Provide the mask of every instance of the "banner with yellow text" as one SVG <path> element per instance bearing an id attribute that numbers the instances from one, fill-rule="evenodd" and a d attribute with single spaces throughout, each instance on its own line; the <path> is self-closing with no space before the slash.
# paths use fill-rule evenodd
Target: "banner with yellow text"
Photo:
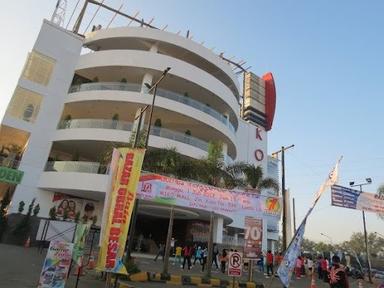
<path id="1" fill-rule="evenodd" d="M 136 192 L 138 184 L 145 152 L 145 149 L 118 148 L 119 156 L 117 163 L 117 172 L 112 182 L 112 188 L 110 198 L 110 203 L 104 208 L 110 210 L 105 213 L 107 217 L 103 231 L 98 263 L 98 269 L 108 272 L 123 274 L 128 274 L 123 263 L 123 258 L 128 231 L 132 212 L 136 196 Z"/>

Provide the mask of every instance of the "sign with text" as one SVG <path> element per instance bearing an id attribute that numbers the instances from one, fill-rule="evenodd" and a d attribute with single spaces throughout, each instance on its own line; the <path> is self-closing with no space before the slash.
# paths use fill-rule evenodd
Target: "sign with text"
<path id="1" fill-rule="evenodd" d="M 139 199 L 155 202 L 162 204 L 179 206 L 189 208 L 194 208 L 204 210 L 210 212 L 212 211 L 218 214 L 225 215 L 233 219 L 233 226 L 243 228 L 244 222 L 244 217 L 251 215 L 258 217 L 264 217 L 279 218 L 282 210 L 282 202 L 280 197 L 266 196 L 256 193 L 249 192 L 241 190 L 228 190 L 198 183 L 190 182 L 155 174 L 145 174 L 140 177 L 140 182 L 137 193 Z"/>
<path id="2" fill-rule="evenodd" d="M 384 196 L 371 193 L 362 192 L 349 188 L 337 185 L 333 185 L 331 188 L 332 194 L 332 206 L 344 207 L 345 208 L 361 210 L 370 212 L 379 213 L 384 213 Z"/>
<path id="3" fill-rule="evenodd" d="M 1 182 L 5 182 L 13 184 L 19 184 L 21 181 L 23 177 L 24 172 L 19 170 L 9 168 L 1 166 L 0 169 L 0 180 Z"/>
<path id="4" fill-rule="evenodd" d="M 112 183 L 113 187 L 110 197 L 109 206 L 104 208 L 108 211 L 108 218 L 105 222 L 105 229 L 103 226 L 103 232 L 99 256 L 98 269 L 108 272 L 123 274 L 128 274 L 123 262 L 123 258 L 128 231 L 136 195 L 137 186 L 140 176 L 142 164 L 145 152 L 145 149 L 118 148 L 120 155 L 117 164 L 117 170 L 116 177 Z"/>
<path id="5" fill-rule="evenodd" d="M 261 219 L 250 217 L 245 217 L 245 223 L 244 228 L 245 226 L 244 247 L 244 257 L 252 259 L 259 258 L 262 250 L 262 238 L 263 224 L 263 220 Z"/>
<path id="6" fill-rule="evenodd" d="M 236 277 L 240 277 L 242 276 L 242 272 L 243 254 L 240 252 L 229 252 L 228 271 L 228 276 Z"/>
<path id="7" fill-rule="evenodd" d="M 73 247 L 73 243 L 64 242 L 60 241 L 51 241 L 47 253 L 43 266 L 41 274 L 39 281 L 38 288 L 64 288 L 67 277 L 69 267 L 71 263 Z"/>

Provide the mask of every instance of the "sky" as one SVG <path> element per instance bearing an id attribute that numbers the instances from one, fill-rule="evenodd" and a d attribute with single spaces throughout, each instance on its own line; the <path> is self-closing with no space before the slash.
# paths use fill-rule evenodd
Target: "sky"
<path id="1" fill-rule="evenodd" d="M 252 67 L 251 71 L 260 76 L 267 72 L 273 72 L 277 91 L 277 108 L 272 130 L 267 137 L 269 154 L 291 144 L 296 146 L 286 152 L 286 184 L 296 201 L 296 217 L 299 224 L 307 211 L 315 193 L 339 157 L 343 156 L 340 168 L 340 185 L 348 186 L 349 181 L 364 182 L 367 177 L 371 177 L 374 183 L 363 187 L 366 192 L 376 192 L 379 185 L 384 184 L 384 163 L 382 118 L 384 105 L 383 88 L 384 78 L 383 1 L 331 0 L 316 1 L 298 0 L 268 0 L 239 0 L 235 1 L 209 0 L 180 1 L 172 0 L 105 0 L 104 3 L 117 8 L 123 3 L 122 11 L 132 15 L 139 11 L 139 16 L 148 21 L 154 17 L 153 24 L 160 27 L 168 26 L 166 31 L 186 33 L 188 29 L 194 39 L 214 51 L 239 60 L 243 59 Z M 57 0 L 21 0 L 4 2 L 0 11 L 0 25 L 3 35 L 0 57 L 0 91 L 1 95 L 0 112 L 1 118 L 9 102 L 28 53 L 31 49 L 39 31 L 43 18 L 50 18 Z M 334 207 L 330 206 L 330 191 L 326 191 L 308 220 L 305 237 L 318 241 L 337 243 L 349 239 L 352 232 L 363 232 L 361 211 Z M 372 213 L 366 213 L 368 232 L 384 233 L 384 222 Z M 113 14 L 100 13 L 92 24 L 107 24 Z M 65 25 L 70 17 L 77 0 L 68 0 Z M 127 20 L 117 17 L 111 26 L 127 25 Z M 88 23 L 92 16 L 93 7 L 86 16 L 84 22 Z M 79 31 L 84 32 L 85 26 Z"/>

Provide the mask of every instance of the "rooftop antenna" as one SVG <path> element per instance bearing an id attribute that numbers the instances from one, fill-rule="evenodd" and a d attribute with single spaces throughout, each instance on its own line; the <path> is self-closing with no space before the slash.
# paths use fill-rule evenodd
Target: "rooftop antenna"
<path id="1" fill-rule="evenodd" d="M 138 14 L 139 16 L 140 11 L 137 11 L 134 15 L 130 21 L 127 26 L 131 26 L 130 25 L 133 21 L 134 18 L 137 18 Z"/>
<path id="2" fill-rule="evenodd" d="M 120 12 L 121 8 L 122 10 L 123 4 L 121 4 L 118 10 L 118 11 L 117 13 L 116 11 L 114 15 L 108 24 L 106 28 L 110 28 L 109 27 L 112 23 L 117 15 L 118 12 Z"/>
<path id="3" fill-rule="evenodd" d="M 67 6 L 67 1 L 65 0 L 58 0 L 56 4 L 56 6 L 52 16 L 51 21 L 52 22 L 57 25 L 62 27 L 64 26 L 65 14 Z"/>

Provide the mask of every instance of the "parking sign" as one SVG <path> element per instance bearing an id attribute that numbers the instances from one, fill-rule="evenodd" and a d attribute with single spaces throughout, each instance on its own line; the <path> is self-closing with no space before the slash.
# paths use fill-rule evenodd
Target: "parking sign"
<path id="1" fill-rule="evenodd" d="M 241 277 L 242 275 L 242 268 L 243 256 L 242 252 L 229 252 L 228 272 L 228 276 L 237 277 Z"/>

